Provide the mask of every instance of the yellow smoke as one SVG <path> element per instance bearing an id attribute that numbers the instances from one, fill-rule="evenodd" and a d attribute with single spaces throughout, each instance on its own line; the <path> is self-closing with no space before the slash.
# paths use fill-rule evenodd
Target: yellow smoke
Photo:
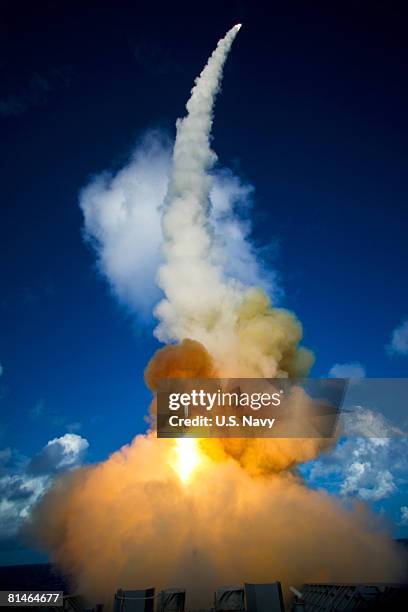
<path id="1" fill-rule="evenodd" d="M 252 288 L 244 292 L 229 311 L 228 321 L 214 317 L 213 327 L 207 326 L 204 333 L 197 332 L 193 337 L 203 342 L 213 357 L 219 375 L 225 377 L 301 377 L 307 375 L 314 361 L 314 355 L 308 350 L 299 346 L 303 333 L 301 324 L 294 314 L 285 309 L 272 307 L 268 296 L 260 288 Z M 223 308 L 227 311 L 227 305 L 223 303 Z"/>
<path id="2" fill-rule="evenodd" d="M 401 563 L 392 541 L 363 506 L 349 510 L 325 493 L 309 490 L 295 474 L 285 470 L 267 477 L 255 478 L 235 460 L 214 461 L 199 450 L 195 440 L 180 450 L 180 441 L 159 440 L 150 434 L 136 437 L 132 444 L 113 454 L 106 462 L 77 471 L 61 479 L 45 497 L 34 518 L 36 531 L 56 562 L 74 577 L 78 591 L 88 596 L 91 601 L 111 605 L 114 593 L 118 587 L 126 588 L 180 586 L 187 588 L 188 606 L 210 606 L 214 588 L 225 583 L 260 582 L 281 579 L 285 585 L 299 585 L 306 581 L 390 581 L 399 579 Z"/>
<path id="3" fill-rule="evenodd" d="M 215 587 L 226 583 L 259 582 L 281 580 L 285 587 L 311 581 L 397 581 L 403 572 L 403 563 L 391 539 L 375 518 L 362 504 L 347 509 L 335 498 L 325 493 L 308 489 L 294 468 L 297 464 L 312 458 L 322 450 L 322 441 L 312 439 L 160 440 L 151 432 L 137 437 L 132 442 L 98 465 L 80 469 L 60 479 L 47 494 L 33 515 L 33 530 L 56 562 L 71 576 L 79 592 L 83 593 L 93 602 L 102 602 L 110 608 L 117 587 L 129 588 L 181 586 L 187 589 L 189 607 L 210 606 Z M 161 376 L 215 376 L 213 361 L 203 345 L 195 341 L 185 339 L 181 344 L 168 346 L 158 351 L 146 369 L 146 379 L 153 390 Z"/>

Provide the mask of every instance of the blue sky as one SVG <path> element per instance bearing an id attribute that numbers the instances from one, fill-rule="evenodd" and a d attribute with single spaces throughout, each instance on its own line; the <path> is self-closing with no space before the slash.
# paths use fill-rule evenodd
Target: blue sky
<path id="1" fill-rule="evenodd" d="M 279 3 L 224 2 L 221 9 L 210 2 L 200 9 L 179 3 L 140 9 L 135 2 L 69 3 L 19 10 L 18 2 L 2 7 L 0 124 L 3 146 L 0 172 L 2 193 L 0 335 L 1 395 L 0 447 L 4 452 L 0 476 L 22 474 L 50 440 L 65 457 L 67 440 L 77 440 L 71 463 L 101 460 L 145 428 L 144 417 L 150 396 L 143 383 L 143 369 L 159 343 L 153 338 L 154 319 L 145 313 L 136 317 L 114 297 L 96 266 L 95 253 L 85 241 L 83 217 L 78 194 L 99 172 L 119 172 L 148 130 L 158 130 L 172 141 L 175 119 L 182 115 L 191 86 L 218 38 L 236 21 L 244 24 L 226 68 L 222 93 L 217 102 L 213 144 L 222 167 L 230 168 L 242 183 L 252 185 L 252 242 L 264 257 L 264 266 L 279 278 L 280 304 L 294 310 L 304 326 L 305 344 L 317 353 L 313 376 L 326 376 L 335 364 L 359 363 L 368 377 L 407 377 L 408 352 L 402 327 L 397 351 L 388 350 L 394 332 L 408 318 L 406 141 L 408 92 L 405 74 L 407 59 L 402 9 L 387 10 L 380 2 L 360 3 L 349 9 L 341 3 L 283 6 Z M 406 471 L 400 460 L 393 491 L 370 504 L 388 513 L 400 536 L 407 533 L 401 523 L 401 507 L 407 506 Z M 392 471 L 401 450 L 381 449 L 381 466 Z M 60 455 L 47 452 L 51 475 L 62 468 Z M 344 478 L 344 470 L 324 486 L 339 491 L 335 478 Z M 323 482 L 306 471 L 316 487 Z M 86 450 L 77 439 L 89 442 Z"/>

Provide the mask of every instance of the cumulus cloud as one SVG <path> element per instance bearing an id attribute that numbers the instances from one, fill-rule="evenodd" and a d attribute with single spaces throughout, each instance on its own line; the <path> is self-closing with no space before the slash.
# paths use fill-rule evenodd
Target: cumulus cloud
<path id="1" fill-rule="evenodd" d="M 172 142 L 162 133 L 152 130 L 141 139 L 127 165 L 116 173 L 104 172 L 95 177 L 81 192 L 79 201 L 84 217 L 84 236 L 96 252 L 100 272 L 108 281 L 115 296 L 133 312 L 145 318 L 150 317 L 153 307 L 161 297 L 156 281 L 157 270 L 162 262 L 161 243 L 161 214 L 168 186 L 172 149 Z M 279 293 L 275 276 L 263 268 L 257 249 L 250 242 L 251 226 L 249 220 L 249 212 L 252 205 L 253 187 L 243 181 L 229 170 L 219 168 L 213 173 L 210 197 L 210 221 L 214 229 L 218 257 L 226 273 L 244 283 L 260 286 L 277 297 Z"/>
<path id="2" fill-rule="evenodd" d="M 344 432 L 346 436 L 362 437 L 376 439 L 385 439 L 390 437 L 403 435 L 403 431 L 389 421 L 379 412 L 371 410 L 362 406 L 354 406 L 351 411 L 347 412 L 342 415 L 342 421 Z"/>
<path id="3" fill-rule="evenodd" d="M 345 473 L 345 477 L 340 489 L 341 495 L 358 495 L 361 499 L 375 501 L 382 499 L 395 492 L 397 488 L 394 474 L 385 466 L 390 465 L 389 439 L 377 439 L 360 439 L 350 447 L 350 445 L 344 445 L 343 452 L 349 453 L 351 450 L 352 458 L 348 463 Z"/>
<path id="4" fill-rule="evenodd" d="M 342 363 L 344 364 L 337 363 L 333 365 L 329 372 L 329 377 L 338 378 L 349 378 L 353 379 L 357 378 L 363 378 L 367 375 L 364 367 L 361 363 L 357 362 L 350 362 L 348 363 Z"/>
<path id="5" fill-rule="evenodd" d="M 35 503 L 43 494 L 48 487 L 49 483 L 47 477 L 30 477 L 25 473 L 18 475 L 5 475 L 0 478 L 0 538 L 14 536 L 24 521 L 29 515 L 31 508 Z"/>
<path id="6" fill-rule="evenodd" d="M 401 524 L 404 525 L 408 525 L 408 506 L 403 506 L 400 508 L 401 516 Z"/>
<path id="7" fill-rule="evenodd" d="M 388 348 L 391 353 L 403 355 L 405 356 L 408 355 L 408 319 L 401 323 L 392 333 L 391 341 Z"/>
<path id="8" fill-rule="evenodd" d="M 133 311 L 146 314 L 159 297 L 159 292 L 154 281 L 157 268 L 161 259 L 160 248 L 161 233 L 160 220 L 160 208 L 166 195 L 170 157 L 170 145 L 164 137 L 155 132 L 149 134 L 140 142 L 128 164 L 116 174 L 106 172 L 96 176 L 80 194 L 80 206 L 83 212 L 85 235 L 96 251 L 100 271 L 108 280 L 114 294 Z"/>
<path id="9" fill-rule="evenodd" d="M 322 456 L 312 464 L 307 476 L 311 482 L 323 487 L 333 489 L 344 497 L 355 496 L 367 501 L 376 501 L 386 498 L 396 491 L 399 481 L 407 467 L 407 452 L 408 448 L 407 439 L 400 437 L 393 437 L 398 431 L 382 416 L 364 407 L 356 407 L 354 411 L 347 415 L 349 422 L 347 429 L 349 437 L 342 439 L 333 452 L 329 455 Z"/>
<path id="10" fill-rule="evenodd" d="M 26 471 L 33 474 L 50 474 L 65 469 L 74 467 L 80 463 L 89 445 L 88 441 L 77 434 L 72 433 L 68 433 L 63 436 L 49 441 L 45 447 L 36 455 L 31 460 Z"/>
<path id="11" fill-rule="evenodd" d="M 0 449 L 0 538 L 7 538 L 15 535 L 30 513 L 32 507 L 42 496 L 51 484 L 56 474 L 68 469 L 73 469 L 80 464 L 89 445 L 87 440 L 76 434 L 68 433 L 61 437 L 50 440 L 40 452 L 30 459 L 21 456 L 10 448 Z"/>

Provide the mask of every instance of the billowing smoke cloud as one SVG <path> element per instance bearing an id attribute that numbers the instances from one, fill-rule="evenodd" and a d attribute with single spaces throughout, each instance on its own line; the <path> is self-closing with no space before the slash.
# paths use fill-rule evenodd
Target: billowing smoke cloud
<path id="1" fill-rule="evenodd" d="M 160 209 L 167 190 L 169 160 L 170 156 L 169 143 L 159 133 L 149 133 L 139 144 L 127 166 L 115 175 L 106 172 L 96 177 L 81 193 L 80 203 L 84 216 L 85 234 L 97 252 L 100 271 L 108 279 L 113 292 L 132 312 L 137 312 L 145 317 L 151 310 L 153 303 L 159 299 L 160 293 L 154 281 L 157 268 L 161 260 L 160 251 L 161 234 L 160 225 Z"/>
<path id="2" fill-rule="evenodd" d="M 161 250 L 162 237 L 161 226 L 161 215 L 167 190 L 171 165 L 172 148 L 169 137 L 157 130 L 148 132 L 139 142 L 128 164 L 116 174 L 105 172 L 95 177 L 80 194 L 80 205 L 84 215 L 85 237 L 97 252 L 99 270 L 108 281 L 113 293 L 132 313 L 144 319 L 151 318 L 153 306 L 160 300 L 161 293 L 156 281 L 157 270 L 163 262 Z M 248 215 L 252 205 L 253 188 L 226 168 L 216 168 L 213 174 L 210 195 L 210 221 L 214 231 L 214 247 L 217 251 L 217 258 L 228 274 L 245 284 L 263 287 L 268 293 L 277 297 L 281 293 L 275 275 L 264 267 L 258 253 L 249 240 L 251 226 Z"/>
<path id="3" fill-rule="evenodd" d="M 87 593 L 92 601 L 104 601 L 110 606 L 116 588 L 187 586 L 188 607 L 210 606 L 214 589 L 222 584 L 240 583 L 244 581 L 265 582 L 279 579 L 288 584 L 300 585 L 305 581 L 377 581 L 398 580 L 401 567 L 392 543 L 363 507 L 347 511 L 334 499 L 323 493 L 309 490 L 290 471 L 266 478 L 254 478 L 234 460 L 214 462 L 203 456 L 191 481 L 186 484 L 180 482 L 173 467 L 177 461 L 175 444 L 167 439 L 159 441 L 152 435 L 137 437 L 131 445 L 114 454 L 107 462 L 80 471 L 60 482 L 46 498 L 37 523 L 44 542 L 53 553 L 53 558 L 76 577 L 78 591 Z"/>
<path id="4" fill-rule="evenodd" d="M 403 564 L 390 539 L 364 507 L 348 509 L 326 494 L 308 489 L 298 474 L 295 466 L 318 455 L 327 445 L 318 440 L 218 440 L 188 441 L 158 440 L 151 431 L 112 455 L 106 462 L 74 472 L 59 480 L 45 497 L 33 516 L 33 529 L 55 559 L 90 599 L 111 605 L 116 588 L 183 586 L 188 589 L 189 606 L 209 606 L 214 588 L 223 583 L 282 580 L 286 586 L 307 581 L 383 581 L 399 579 Z M 146 381 L 153 390 L 161 377 L 203 376 L 295 376 L 307 374 L 314 357 L 300 346 L 303 328 L 292 313 L 272 306 L 264 290 L 251 288 L 225 264 L 225 251 L 212 224 L 211 199 L 214 177 L 209 173 L 216 158 L 209 145 L 213 106 L 226 56 L 238 31 L 237 25 L 220 41 L 196 83 L 187 106 L 188 115 L 179 121 L 162 214 L 163 254 L 157 280 L 165 296 L 155 310 L 160 321 L 155 334 L 165 342 L 177 342 L 158 351 L 146 369 Z M 97 240 L 101 264 L 121 298 L 137 305 L 136 286 L 132 285 L 135 227 L 128 228 L 128 245 L 118 259 L 129 257 L 129 266 L 113 266 L 109 245 L 119 247 L 119 235 L 126 223 L 136 226 L 138 217 L 123 188 L 128 183 L 132 194 L 137 185 L 130 166 L 122 177 L 119 173 L 111 195 L 106 183 L 83 196 L 82 204 L 89 233 Z M 119 233 L 105 231 L 113 219 L 104 220 L 97 193 L 116 201 L 108 206 Z"/>

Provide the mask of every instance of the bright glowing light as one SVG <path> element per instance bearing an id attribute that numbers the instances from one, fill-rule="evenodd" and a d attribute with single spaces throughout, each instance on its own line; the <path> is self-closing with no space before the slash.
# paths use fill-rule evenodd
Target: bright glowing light
<path id="1" fill-rule="evenodd" d="M 176 459 L 174 467 L 179 477 L 183 482 L 187 482 L 198 465 L 200 461 L 200 453 L 197 440 L 190 438 L 182 438 L 177 440 L 176 445 Z"/>

